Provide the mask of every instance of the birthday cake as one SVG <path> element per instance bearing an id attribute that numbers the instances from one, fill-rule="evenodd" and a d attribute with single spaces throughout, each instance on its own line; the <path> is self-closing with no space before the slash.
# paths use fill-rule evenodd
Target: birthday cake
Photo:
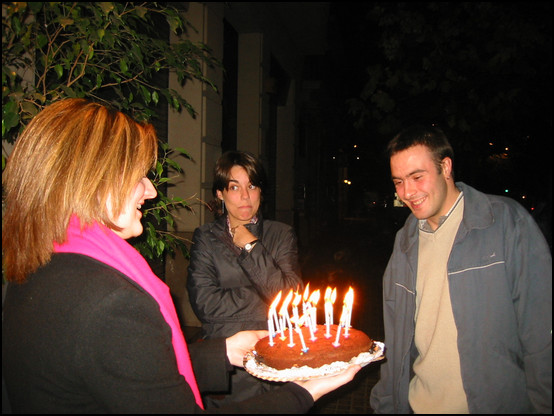
<path id="1" fill-rule="evenodd" d="M 384 344 L 373 340 L 360 330 L 353 329 L 350 325 L 353 301 L 353 291 L 351 287 L 345 296 L 339 324 L 333 324 L 333 314 L 334 290 L 327 289 L 325 297 L 325 324 L 317 324 L 317 311 L 316 306 L 319 299 L 319 290 L 309 295 L 307 286 L 305 293 L 300 316 L 301 295 L 291 290 L 277 312 L 277 307 L 281 299 L 280 292 L 271 305 L 268 314 L 268 322 L 269 336 L 259 340 L 252 351 L 246 354 L 244 361 L 244 367 L 250 374 L 263 379 L 275 381 L 286 381 L 305 380 L 337 374 L 345 370 L 352 365 L 363 365 L 384 358 Z M 292 315 L 288 310 L 292 306 Z"/>
<path id="2" fill-rule="evenodd" d="M 296 367 L 306 366 L 316 368 L 339 361 L 348 362 L 353 358 L 364 352 L 370 352 L 374 342 L 365 333 L 352 328 L 348 328 L 348 335 L 340 334 L 339 343 L 335 344 L 338 325 L 331 325 L 328 337 L 325 325 L 317 325 L 317 329 L 314 333 L 314 339 L 311 338 L 311 334 L 308 327 L 300 327 L 306 348 L 305 351 L 298 335 L 294 340 L 294 345 L 290 346 L 289 338 L 277 336 L 273 339 L 273 345 L 270 345 L 269 336 L 258 341 L 254 349 L 257 362 L 279 370 Z"/>

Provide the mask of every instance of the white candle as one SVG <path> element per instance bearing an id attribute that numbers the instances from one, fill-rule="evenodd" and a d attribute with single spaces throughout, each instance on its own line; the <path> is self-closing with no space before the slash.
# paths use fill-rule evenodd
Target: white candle
<path id="1" fill-rule="evenodd" d="M 284 341 L 285 337 L 284 332 L 284 328 L 288 325 L 290 332 L 290 341 L 289 346 L 294 345 L 293 341 L 292 330 L 292 326 L 288 312 L 288 306 L 292 298 L 293 293 L 292 288 L 289 293 L 283 302 L 279 312 L 281 319 L 282 338 Z"/>
<path id="2" fill-rule="evenodd" d="M 351 286 L 345 296 L 344 305 L 346 309 L 345 320 L 344 324 L 345 328 L 345 332 L 344 336 L 348 338 L 348 330 L 351 325 L 351 319 L 353 304 L 354 292 Z"/>
<path id="3" fill-rule="evenodd" d="M 340 346 L 340 345 L 339 341 L 342 324 L 340 321 L 337 327 L 337 332 L 335 342 L 332 344 L 336 347 Z M 341 320 L 342 322 L 342 317 Z"/>
<path id="4" fill-rule="evenodd" d="M 305 313 L 308 305 L 309 293 L 309 284 L 308 282 L 304 291 L 303 298 L 303 314 Z"/>
<path id="5" fill-rule="evenodd" d="M 296 293 L 293 301 L 293 318 L 297 329 L 298 327 L 298 322 L 299 318 L 298 309 L 298 305 L 300 302 L 302 298 L 300 294 Z"/>
<path id="6" fill-rule="evenodd" d="M 290 341 L 288 345 L 289 347 L 293 347 L 295 344 L 293 338 L 293 330 L 292 325 L 289 325 L 289 331 Z"/>
<path id="7" fill-rule="evenodd" d="M 326 337 L 330 337 L 329 328 L 330 323 L 329 318 L 329 312 L 330 296 L 331 290 L 328 286 L 324 295 L 324 313 L 325 317 L 326 333 Z"/>
<path id="8" fill-rule="evenodd" d="M 302 350 L 305 354 L 308 350 L 308 349 L 306 346 L 303 335 L 301 327 L 297 327 L 296 330 L 299 335 L 301 342 L 302 346 Z"/>
<path id="9" fill-rule="evenodd" d="M 316 306 L 318 302 L 320 297 L 320 293 L 319 289 L 310 294 L 309 303 L 312 306 L 308 309 L 312 322 L 312 328 L 315 333 L 317 330 L 317 320 L 316 313 L 317 311 Z"/>
<path id="10" fill-rule="evenodd" d="M 326 332 L 325 337 L 330 338 L 331 336 L 330 331 L 330 327 L 333 323 L 333 304 L 335 300 L 336 296 L 336 288 L 332 290 L 330 287 L 327 287 L 324 297 L 325 304 L 324 305 L 325 318 Z"/>
<path id="11" fill-rule="evenodd" d="M 314 335 L 314 334 L 313 330 L 311 326 L 312 324 L 311 319 L 308 313 L 304 313 L 300 318 L 298 322 L 298 327 L 296 328 L 299 328 L 304 325 L 308 325 L 307 326 L 310 332 L 310 339 L 312 342 L 316 340 L 317 339 Z"/>
<path id="12" fill-rule="evenodd" d="M 274 330 L 273 321 L 272 319 L 268 319 L 269 338 L 269 345 L 272 346 L 274 345 L 273 339 L 275 335 Z"/>
<path id="13" fill-rule="evenodd" d="M 283 317 L 283 324 L 285 325 L 290 324 L 290 319 L 288 311 L 288 307 L 293 295 L 292 288 L 289 292 L 289 293 L 283 302 L 279 312 L 279 316 Z"/>
<path id="14" fill-rule="evenodd" d="M 280 332 L 281 332 L 281 326 L 279 320 L 279 318 L 275 310 L 273 310 L 272 313 L 272 318 L 274 322 L 275 326 L 275 333 Z"/>
<path id="15" fill-rule="evenodd" d="M 276 311 L 277 304 L 278 304 L 280 300 L 282 295 L 282 291 L 279 291 L 278 295 L 276 297 L 270 306 L 269 311 L 269 317 L 267 317 L 271 320 L 274 320 L 275 324 L 275 333 L 277 332 L 281 332 L 280 328 L 279 321 Z"/>
<path id="16" fill-rule="evenodd" d="M 308 313 L 306 316 L 306 321 L 307 319 L 308 326 L 310 333 L 310 339 L 312 342 L 316 340 L 317 338 L 314 334 L 315 330 L 313 327 L 313 322 L 311 318 L 311 314 Z"/>
<path id="17" fill-rule="evenodd" d="M 334 305 L 337 295 L 337 290 L 338 289 L 334 288 L 331 294 L 330 316 L 330 324 L 333 325 L 334 323 Z"/>

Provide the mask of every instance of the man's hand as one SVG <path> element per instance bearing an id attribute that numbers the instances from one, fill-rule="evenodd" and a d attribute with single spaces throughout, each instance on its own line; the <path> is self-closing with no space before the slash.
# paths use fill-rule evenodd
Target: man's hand
<path id="1" fill-rule="evenodd" d="M 362 367 L 358 365 L 353 365 L 343 372 L 337 375 L 305 381 L 298 381 L 294 382 L 307 390 L 312 396 L 315 402 L 324 395 L 353 380 L 353 379 L 356 374 Z"/>

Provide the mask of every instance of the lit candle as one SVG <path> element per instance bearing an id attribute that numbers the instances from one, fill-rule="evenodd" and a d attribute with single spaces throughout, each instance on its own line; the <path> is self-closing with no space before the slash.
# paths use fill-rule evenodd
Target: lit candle
<path id="1" fill-rule="evenodd" d="M 269 345 L 272 346 L 274 345 L 273 339 L 275 335 L 273 321 L 273 319 L 268 319 L 269 338 Z"/>
<path id="2" fill-rule="evenodd" d="M 298 322 L 299 318 L 298 309 L 298 305 L 300 302 L 302 298 L 302 296 L 298 293 L 296 291 L 293 302 L 293 318 L 295 322 L 296 328 L 298 328 Z"/>
<path id="3" fill-rule="evenodd" d="M 309 302 L 310 306 L 308 310 L 312 321 L 312 327 L 314 332 L 318 331 L 317 330 L 317 311 L 316 306 L 320 298 L 320 293 L 319 289 L 315 291 L 310 295 Z"/>
<path id="4" fill-rule="evenodd" d="M 281 332 L 284 337 L 276 311 L 277 306 L 280 300 L 282 295 L 282 291 L 280 291 L 272 303 L 269 310 L 269 317 L 268 315 L 269 320 L 274 320 L 275 322 L 275 335 L 277 332 Z"/>
<path id="5" fill-rule="evenodd" d="M 336 297 L 336 287 L 332 291 L 330 287 L 327 287 L 324 297 L 325 304 L 324 305 L 326 332 L 325 337 L 330 338 L 331 336 L 330 331 L 330 327 L 333 323 L 333 305 L 335 301 Z"/>
<path id="6" fill-rule="evenodd" d="M 330 314 L 330 322 L 332 326 L 334 323 L 334 305 L 337 295 L 337 290 L 338 289 L 334 288 L 331 295 Z"/>
<path id="7" fill-rule="evenodd" d="M 339 340 L 340 336 L 341 328 L 343 324 L 344 314 L 344 308 L 343 311 L 341 315 L 339 323 L 337 327 L 337 332 L 335 341 L 332 345 L 336 347 L 340 346 Z"/>
<path id="8" fill-rule="evenodd" d="M 292 299 L 293 295 L 294 294 L 292 289 L 291 289 L 286 297 L 283 302 L 279 313 L 283 317 L 285 322 L 283 323 L 286 325 L 291 326 L 290 316 L 289 315 L 288 311 L 288 307 Z"/>
<path id="9" fill-rule="evenodd" d="M 293 347 L 295 344 L 293 338 L 293 329 L 292 325 L 289 324 L 289 331 L 290 341 L 288 345 L 289 347 Z"/>
<path id="10" fill-rule="evenodd" d="M 286 337 L 284 333 L 284 332 L 286 328 L 285 320 L 283 316 L 280 316 L 279 319 L 279 324 L 281 336 L 280 338 L 285 341 Z"/>
<path id="11" fill-rule="evenodd" d="M 290 341 L 288 345 L 290 347 L 294 346 L 292 325 L 288 312 L 288 306 L 292 298 L 293 293 L 292 288 L 289 293 L 283 302 L 281 308 L 279 312 L 279 314 L 283 319 L 283 327 L 287 324 L 288 324 L 289 330 Z M 283 332 L 282 335 L 284 336 Z"/>
<path id="12" fill-rule="evenodd" d="M 302 346 L 302 350 L 305 354 L 308 350 L 308 349 L 306 346 L 302 332 L 302 330 L 300 326 L 299 325 L 296 329 L 296 330 L 299 335 Z"/>
<path id="13" fill-rule="evenodd" d="M 346 311 L 345 316 L 345 323 L 344 321 L 345 331 L 344 336 L 348 338 L 348 332 L 349 328 L 351 325 L 351 317 L 353 305 L 354 292 L 351 286 L 345 296 L 344 303 L 344 307 Z"/>
<path id="14" fill-rule="evenodd" d="M 302 317 L 300 321 L 300 325 L 305 324 L 306 324 L 309 330 L 310 334 L 310 339 L 312 342 L 316 340 L 318 338 L 314 336 L 314 331 L 312 327 L 312 322 L 311 315 L 308 310 Z"/>
<path id="15" fill-rule="evenodd" d="M 308 282 L 304 291 L 303 298 L 303 313 L 305 313 L 308 305 L 309 291 L 309 284 Z"/>

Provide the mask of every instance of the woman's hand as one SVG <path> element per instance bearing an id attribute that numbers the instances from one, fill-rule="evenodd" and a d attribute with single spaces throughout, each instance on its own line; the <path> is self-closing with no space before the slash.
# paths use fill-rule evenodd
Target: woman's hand
<path id="1" fill-rule="evenodd" d="M 233 236 L 233 243 L 238 247 L 243 249 L 246 244 L 255 240 L 256 238 L 245 226 L 241 224 L 231 229 Z"/>
<path id="2" fill-rule="evenodd" d="M 353 379 L 356 374 L 362 367 L 358 365 L 353 365 L 343 372 L 337 375 L 305 381 L 298 381 L 294 382 L 307 390 L 312 396 L 315 402 L 324 395 L 353 380 Z"/>
<path id="3" fill-rule="evenodd" d="M 226 339 L 227 355 L 230 363 L 235 366 L 240 367 L 244 366 L 243 360 L 246 353 L 254 349 L 254 347 L 258 340 L 269 335 L 268 330 L 253 330 L 251 331 L 241 331 Z"/>

